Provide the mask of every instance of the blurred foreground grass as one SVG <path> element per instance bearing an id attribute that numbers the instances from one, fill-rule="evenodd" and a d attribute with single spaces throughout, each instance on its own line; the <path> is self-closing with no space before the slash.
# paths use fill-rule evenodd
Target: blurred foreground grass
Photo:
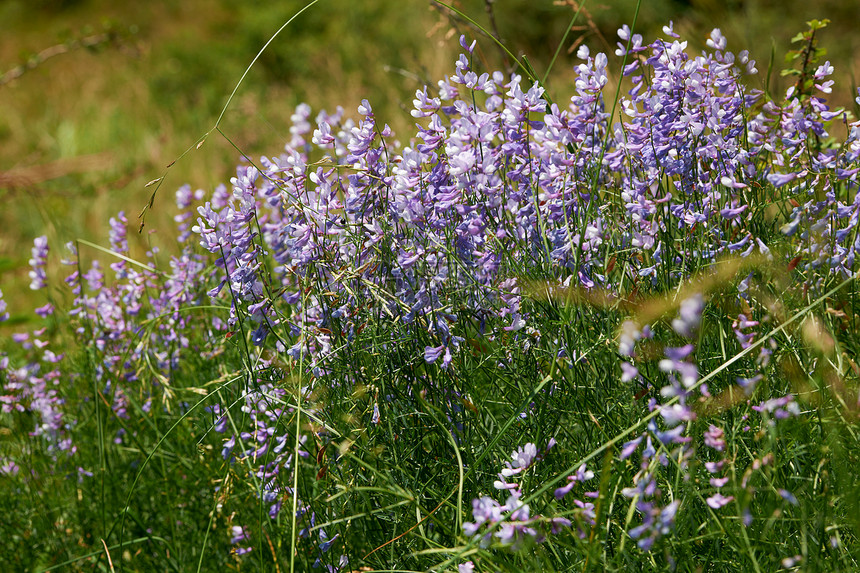
<path id="1" fill-rule="evenodd" d="M 47 233 L 56 257 L 62 243 L 80 237 L 103 245 L 107 219 L 123 210 L 132 222 L 153 190 L 144 188 L 213 125 L 225 101 L 251 59 L 277 29 L 307 2 L 300 0 L 278 2 L 199 0 L 118 3 L 104 0 L 8 0 L 0 4 L 0 75 L 0 241 L 0 284 L 14 319 L 19 309 L 29 308 L 27 266 L 33 237 Z M 239 154 L 234 145 L 252 157 L 276 154 L 288 137 L 289 118 L 296 104 L 306 100 L 316 111 L 343 105 L 351 114 L 362 98 L 370 99 L 378 116 L 402 134 L 412 121 L 407 112 L 415 90 L 452 69 L 459 33 L 478 36 L 466 23 L 428 0 L 366 1 L 324 0 L 299 17 L 262 56 L 232 103 L 221 125 L 233 144 L 215 134 L 171 168 L 136 248 L 155 244 L 169 248 L 172 211 L 173 191 L 185 182 L 207 190 L 228 179 Z M 692 0 L 649 0 L 643 3 L 636 28 L 648 39 L 671 19 L 683 35 L 704 41 L 710 28 L 721 27 L 734 51 L 749 48 L 763 72 L 772 53 L 785 54 L 791 38 L 813 17 L 833 20 L 821 41 L 837 68 L 836 86 L 855 86 L 860 60 L 860 41 L 854 31 L 855 1 L 789 2 Z M 544 72 L 578 4 L 570 0 L 463 0 L 452 3 L 527 56 L 540 73 Z M 614 50 L 618 26 L 633 21 L 635 0 L 609 0 L 586 4 L 564 48 L 587 42 L 595 52 Z M 547 85 L 553 93 L 571 94 L 573 56 L 564 50 Z M 479 43 L 479 53 L 490 70 L 505 66 L 504 56 L 486 39 Z M 769 86 L 774 93 L 789 82 L 778 74 L 784 62 L 775 60 Z M 852 107 L 852 93 L 833 93 L 835 103 Z M 41 62 L 37 54 L 57 54 Z M 486 6 L 493 5 L 492 21 Z"/>

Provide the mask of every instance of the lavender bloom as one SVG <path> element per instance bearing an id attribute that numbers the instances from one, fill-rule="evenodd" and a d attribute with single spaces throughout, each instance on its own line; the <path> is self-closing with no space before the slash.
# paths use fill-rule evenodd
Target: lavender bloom
<path id="1" fill-rule="evenodd" d="M 705 445 L 719 451 L 724 451 L 726 444 L 723 430 L 711 424 L 708 431 L 704 435 Z"/>
<path id="2" fill-rule="evenodd" d="M 19 474 L 20 468 L 14 461 L 10 460 L 5 460 L 0 467 L 0 474 L 4 474 L 8 476 L 13 476 Z"/>
<path id="3" fill-rule="evenodd" d="M 725 49 L 727 45 L 727 41 L 718 28 L 716 28 L 711 31 L 710 38 L 706 41 L 706 45 L 711 48 L 721 51 Z"/>
<path id="4" fill-rule="evenodd" d="M 506 477 L 510 477 L 519 473 L 531 466 L 537 456 L 537 447 L 532 443 L 528 443 L 524 446 L 519 448 L 511 454 L 513 464 L 506 462 L 506 468 L 501 470 L 501 474 Z"/>
<path id="5" fill-rule="evenodd" d="M 484 498 L 473 501 L 473 513 L 474 523 L 467 523 L 463 525 L 464 533 L 474 535 L 480 525 L 499 525 L 494 535 L 504 544 L 516 548 L 526 537 L 530 537 L 539 542 L 543 540 L 543 536 L 531 524 L 537 520 L 530 518 L 530 507 L 520 501 L 518 492 L 514 492 L 508 499 L 505 505 L 501 506 L 490 498 Z M 488 546 L 492 535 L 488 532 L 483 537 L 481 542 L 482 546 Z M 505 513 L 509 514 L 509 519 L 504 518 Z"/>
<path id="6" fill-rule="evenodd" d="M 695 413 L 687 406 L 683 404 L 677 403 L 670 406 L 662 406 L 660 412 L 668 426 L 673 427 L 683 422 L 694 420 L 696 417 Z"/>
<path id="7" fill-rule="evenodd" d="M 672 327 L 679 335 L 690 338 L 695 330 L 699 326 L 704 308 L 704 301 L 702 295 L 698 293 L 683 301 L 680 306 L 678 318 L 672 319 Z"/>
<path id="8" fill-rule="evenodd" d="M 779 489 L 778 492 L 781 497 L 787 501 L 792 505 L 798 505 L 798 501 L 796 497 L 790 492 L 784 489 Z"/>
<path id="9" fill-rule="evenodd" d="M 665 431 L 659 430 L 653 420 L 648 425 L 649 430 L 657 439 L 661 443 L 665 445 L 672 443 L 685 443 L 689 441 L 689 438 L 686 438 L 681 435 L 684 430 L 684 425 L 679 424 Z"/>
<path id="10" fill-rule="evenodd" d="M 55 309 L 52 304 L 49 303 L 40 307 L 39 307 L 34 310 L 35 314 L 43 318 L 45 318 L 53 314 Z M 0 308 L 0 314 L 2 314 L 3 308 Z M 0 301 L 0 305 L 3 305 L 2 301 Z M 0 316 L 0 320 L 2 320 L 2 316 Z M 0 296 L 2 296 L 1 292 Z"/>
<path id="11" fill-rule="evenodd" d="M 634 348 L 636 341 L 640 339 L 642 335 L 637 325 L 631 321 L 625 321 L 622 326 L 619 338 L 619 353 L 623 356 L 632 356 L 634 352 Z"/>
<path id="12" fill-rule="evenodd" d="M 116 218 L 110 218 L 109 223 L 110 227 L 109 238 L 112 249 L 118 253 L 126 253 L 129 249 L 127 239 L 127 219 L 122 211 L 118 213 Z"/>
<path id="13" fill-rule="evenodd" d="M 476 536 L 481 526 L 487 523 L 493 524 L 501 520 L 502 514 L 501 506 L 496 501 L 491 498 L 485 496 L 472 501 L 473 515 L 474 522 L 468 522 L 463 524 L 463 530 L 466 535 L 470 537 Z M 488 546 L 490 539 L 490 535 L 488 532 L 482 539 L 481 546 Z"/>
<path id="14" fill-rule="evenodd" d="M 713 509 L 719 509 L 726 505 L 735 499 L 733 496 L 724 496 L 719 493 L 714 494 L 714 495 L 707 498 L 706 501 L 709 507 Z"/>
<path id="15" fill-rule="evenodd" d="M 496 489 L 507 490 L 510 494 L 504 506 L 487 496 L 472 500 L 474 522 L 463 523 L 463 532 L 470 537 L 478 537 L 483 527 L 497 527 L 495 534 L 487 530 L 481 538 L 481 546 L 488 547 L 494 535 L 501 543 L 517 549 L 525 538 L 530 537 L 539 543 L 545 540 L 545 533 L 540 525 L 544 520 L 539 516 L 531 517 L 529 506 L 520 501 L 522 494 L 518 484 L 505 483 L 504 478 L 516 475 L 543 458 L 555 443 L 552 439 L 543 451 L 539 452 L 534 444 L 529 443 L 513 452 L 512 456 L 513 464 L 506 462 L 506 466 L 499 475 L 501 479 L 495 482 Z M 551 533 L 555 534 L 570 525 L 570 521 L 563 518 L 555 518 L 548 521 Z M 584 464 L 578 471 L 575 477 L 571 476 L 571 484 L 577 480 L 582 481 L 593 478 L 594 474 L 586 469 Z"/>
<path id="16" fill-rule="evenodd" d="M 32 340 L 29 335 L 13 335 L 12 339 L 21 344 L 24 349 L 33 350 L 41 355 L 39 359 L 30 362 L 20 367 L 13 367 L 8 356 L 0 355 L 0 369 L 3 373 L 3 389 L 5 393 L 0 399 L 0 412 L 9 413 L 14 411 L 30 413 L 34 424 L 30 436 L 40 439 L 47 447 L 47 452 L 55 456 L 61 454 L 72 455 L 76 450 L 69 435 L 73 425 L 66 419 L 65 402 L 57 390 L 61 373 L 58 369 L 48 369 L 43 366 L 54 364 L 62 360 L 63 356 L 58 356 L 46 348 L 50 343 L 37 338 L 43 335 L 46 329 L 35 330 Z"/>
<path id="17" fill-rule="evenodd" d="M 759 325 L 759 321 L 748 320 L 745 315 L 741 314 L 733 323 L 733 327 L 736 337 L 740 343 L 742 348 L 746 348 L 752 344 L 752 342 L 757 334 L 755 331 L 745 332 L 744 331 L 755 327 Z"/>
<path id="18" fill-rule="evenodd" d="M 738 387 L 739 386 L 744 389 L 744 391 L 748 396 L 755 391 L 756 384 L 761 381 L 763 377 L 760 373 L 750 378 L 737 378 Z"/>
<path id="19" fill-rule="evenodd" d="M 800 415 L 800 410 L 798 405 L 794 400 L 793 396 L 790 394 L 783 397 L 770 399 L 756 406 L 751 406 L 754 411 L 772 413 L 777 420 Z"/>
<path id="20" fill-rule="evenodd" d="M 639 377 L 639 372 L 637 368 L 628 362 L 621 362 L 622 373 L 621 382 L 628 382 L 635 379 Z"/>
<path id="21" fill-rule="evenodd" d="M 427 363 L 433 363 L 441 357 L 446 349 L 445 345 L 441 345 L 437 347 L 426 347 L 425 349 L 424 358 Z"/>
<path id="22" fill-rule="evenodd" d="M 621 459 L 625 459 L 632 455 L 641 443 L 643 436 L 640 436 L 636 438 L 627 442 L 623 445 L 622 450 L 620 456 Z"/>
<path id="23" fill-rule="evenodd" d="M 670 375 L 670 379 L 673 383 L 673 385 L 664 389 L 667 396 L 682 393 L 694 386 L 698 379 L 698 369 L 695 364 L 685 361 L 685 359 L 693 350 L 693 345 L 686 345 L 678 348 L 669 347 L 664 348 L 664 352 L 667 358 L 659 361 L 659 368 L 664 372 Z M 679 386 L 674 377 L 674 373 L 680 374 L 681 378 Z"/>
<path id="24" fill-rule="evenodd" d="M 8 320 L 10 315 L 7 311 L 7 303 L 3 298 L 3 294 L 1 289 L 0 291 L 0 322 Z"/>
<path id="25" fill-rule="evenodd" d="M 203 190 L 197 190 L 192 193 L 190 185 L 184 185 L 177 190 L 175 195 L 176 199 L 176 206 L 180 209 L 180 213 L 174 216 L 174 220 L 177 224 L 177 229 L 179 232 L 178 242 L 182 243 L 187 242 L 191 235 L 191 226 L 188 222 L 193 215 L 190 209 L 193 202 L 202 200 L 205 195 Z"/>
<path id="26" fill-rule="evenodd" d="M 674 521 L 681 501 L 675 500 L 663 508 L 658 507 L 651 503 L 642 502 L 638 504 L 637 508 L 643 516 L 643 524 L 632 529 L 628 532 L 631 538 L 638 540 L 637 544 L 643 551 L 649 551 L 656 540 L 669 534 L 674 527 Z"/>
<path id="27" fill-rule="evenodd" d="M 231 526 L 230 530 L 231 534 L 231 538 L 230 543 L 234 545 L 246 541 L 251 537 L 246 527 L 242 526 Z M 242 555 L 246 554 L 252 550 L 252 547 L 238 547 L 233 550 L 236 555 Z"/>
<path id="28" fill-rule="evenodd" d="M 45 267 L 47 262 L 47 256 L 49 249 L 46 236 L 41 236 L 34 239 L 34 246 L 32 249 L 32 258 L 28 261 L 31 268 L 29 275 L 31 280 L 30 285 L 30 289 L 37 290 L 47 287 L 47 276 L 45 271 Z"/>
<path id="29" fill-rule="evenodd" d="M 320 541 L 319 550 L 324 553 L 329 551 L 334 543 L 340 535 L 338 533 L 329 539 L 324 529 L 319 529 L 319 537 Z"/>
<path id="30" fill-rule="evenodd" d="M 423 90 L 416 91 L 416 98 L 413 102 L 414 108 L 411 112 L 411 115 L 416 118 L 431 117 L 437 117 L 435 114 L 439 111 L 441 104 L 440 98 L 436 97 L 432 98 L 428 95 L 426 85 Z"/>
<path id="31" fill-rule="evenodd" d="M 575 484 L 593 479 L 595 475 L 593 472 L 587 469 L 585 463 L 579 467 L 575 474 L 567 477 L 568 484 L 555 490 L 554 495 L 557 500 L 562 498 L 569 493 Z"/>

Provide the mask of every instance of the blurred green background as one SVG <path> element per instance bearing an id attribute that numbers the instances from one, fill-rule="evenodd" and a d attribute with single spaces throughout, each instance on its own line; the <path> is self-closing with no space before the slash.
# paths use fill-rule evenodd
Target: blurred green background
<path id="1" fill-rule="evenodd" d="M 47 233 L 55 256 L 64 242 L 80 237 L 105 245 L 108 218 L 124 209 L 134 229 L 137 216 L 153 188 L 143 188 L 213 125 L 230 92 L 257 51 L 306 1 L 150 0 L 142 3 L 101 0 L 0 0 L 0 284 L 13 316 L 30 315 L 27 266 L 33 237 Z M 478 38 L 478 32 L 447 10 L 427 0 L 322 0 L 302 15 L 276 39 L 251 72 L 225 116 L 222 127 L 235 144 L 251 157 L 278 154 L 288 137 L 289 119 L 296 104 L 305 101 L 317 111 L 342 105 L 351 114 L 363 97 L 370 100 L 379 117 L 407 139 L 413 122 L 408 113 L 415 90 L 452 70 L 460 32 Z M 770 87 L 778 95 L 789 81 L 779 76 L 790 41 L 812 17 L 832 19 L 820 40 L 838 71 L 832 102 L 856 110 L 853 100 L 860 63 L 860 40 L 856 31 L 860 9 L 856 0 L 643 0 L 636 28 L 649 42 L 670 19 L 694 50 L 701 50 L 711 28 L 720 27 L 729 40 L 729 50 L 749 49 L 758 63 L 762 88 L 772 52 L 775 56 Z M 570 0 L 455 0 L 452 4 L 498 34 L 515 54 L 526 54 L 538 72 L 543 74 L 578 4 Z M 209 190 L 232 175 L 240 153 L 225 139 L 214 133 L 203 147 L 188 154 L 171 169 L 148 217 L 146 231 L 134 240 L 138 253 L 152 241 L 169 250 L 173 234 L 173 191 L 184 183 Z M 566 101 L 571 93 L 573 56 L 567 50 L 583 41 L 595 51 L 614 51 L 617 27 L 633 20 L 637 0 L 599 0 L 586 3 L 547 85 L 555 101 Z M 479 55 L 486 67 L 503 69 L 507 62 L 491 41 L 479 40 Z"/>

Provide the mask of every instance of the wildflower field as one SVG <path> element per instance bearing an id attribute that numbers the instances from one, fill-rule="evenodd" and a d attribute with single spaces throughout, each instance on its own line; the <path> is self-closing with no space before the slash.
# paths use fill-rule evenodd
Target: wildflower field
<path id="1" fill-rule="evenodd" d="M 233 178 L 210 190 L 181 186 L 174 195 L 178 247 L 151 241 L 144 254 L 129 248 L 129 235 L 146 229 L 148 212 L 168 209 L 169 187 L 160 176 L 142 213 L 118 213 L 109 220 L 102 244 L 78 239 L 59 245 L 34 237 L 29 286 L 41 297 L 33 328 L 17 329 L 0 347 L 0 506 L 4 510 L 0 560 L 8 571 L 696 571 L 860 571 L 860 384 L 856 250 L 860 249 L 860 124 L 852 110 L 829 106 L 835 73 L 818 44 L 828 21 L 812 21 L 795 38 L 784 72 L 793 82 L 783 94 L 756 89 L 759 65 L 715 28 L 699 53 L 668 22 L 658 38 L 642 38 L 634 20 L 617 31 L 617 49 L 607 54 L 580 43 L 576 68 L 537 70 L 511 52 L 513 73 L 481 68 L 475 46 L 496 49 L 492 32 L 458 39 L 461 53 L 446 76 L 414 93 L 411 132 L 397 133 L 376 118 L 372 101 L 348 102 L 329 112 L 302 103 L 292 113 L 289 142 L 266 157 L 245 157 Z M 549 93 L 544 87 L 549 74 L 575 74 L 573 93 Z M 215 126 L 193 148 L 224 134 Z M 11 315 L 0 294 L 0 322 Z"/>

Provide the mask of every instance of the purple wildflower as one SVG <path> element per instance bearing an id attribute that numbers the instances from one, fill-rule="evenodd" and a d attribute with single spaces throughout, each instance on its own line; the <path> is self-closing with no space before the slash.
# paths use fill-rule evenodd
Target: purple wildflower
<path id="1" fill-rule="evenodd" d="M 720 493 L 716 493 L 706 499 L 707 505 L 713 509 L 719 509 L 726 505 L 735 499 L 733 496 L 724 496 Z"/>
<path id="2" fill-rule="evenodd" d="M 701 293 L 697 293 L 681 302 L 679 313 L 679 317 L 672 320 L 672 327 L 678 334 L 687 338 L 692 337 L 693 333 L 699 326 L 704 308 L 704 301 Z"/>
<path id="3" fill-rule="evenodd" d="M 32 258 L 28 261 L 31 268 L 29 275 L 31 280 L 30 287 L 33 290 L 38 290 L 47 286 L 47 276 L 45 270 L 49 248 L 46 236 L 41 236 L 34 239 L 34 246 L 32 249 Z"/>
<path id="4" fill-rule="evenodd" d="M 519 473 L 531 466 L 537 456 L 537 447 L 532 443 L 527 443 L 526 445 L 519 448 L 510 455 L 514 463 L 506 462 L 506 468 L 501 470 L 501 474 L 506 477 L 510 477 Z"/>
<path id="5" fill-rule="evenodd" d="M 719 451 L 724 451 L 726 444 L 723 430 L 711 424 L 708 431 L 704 435 L 705 445 Z"/>
<path id="6" fill-rule="evenodd" d="M 3 298 L 3 294 L 1 289 L 0 291 L 0 322 L 8 320 L 10 315 L 7 311 L 7 303 Z"/>

